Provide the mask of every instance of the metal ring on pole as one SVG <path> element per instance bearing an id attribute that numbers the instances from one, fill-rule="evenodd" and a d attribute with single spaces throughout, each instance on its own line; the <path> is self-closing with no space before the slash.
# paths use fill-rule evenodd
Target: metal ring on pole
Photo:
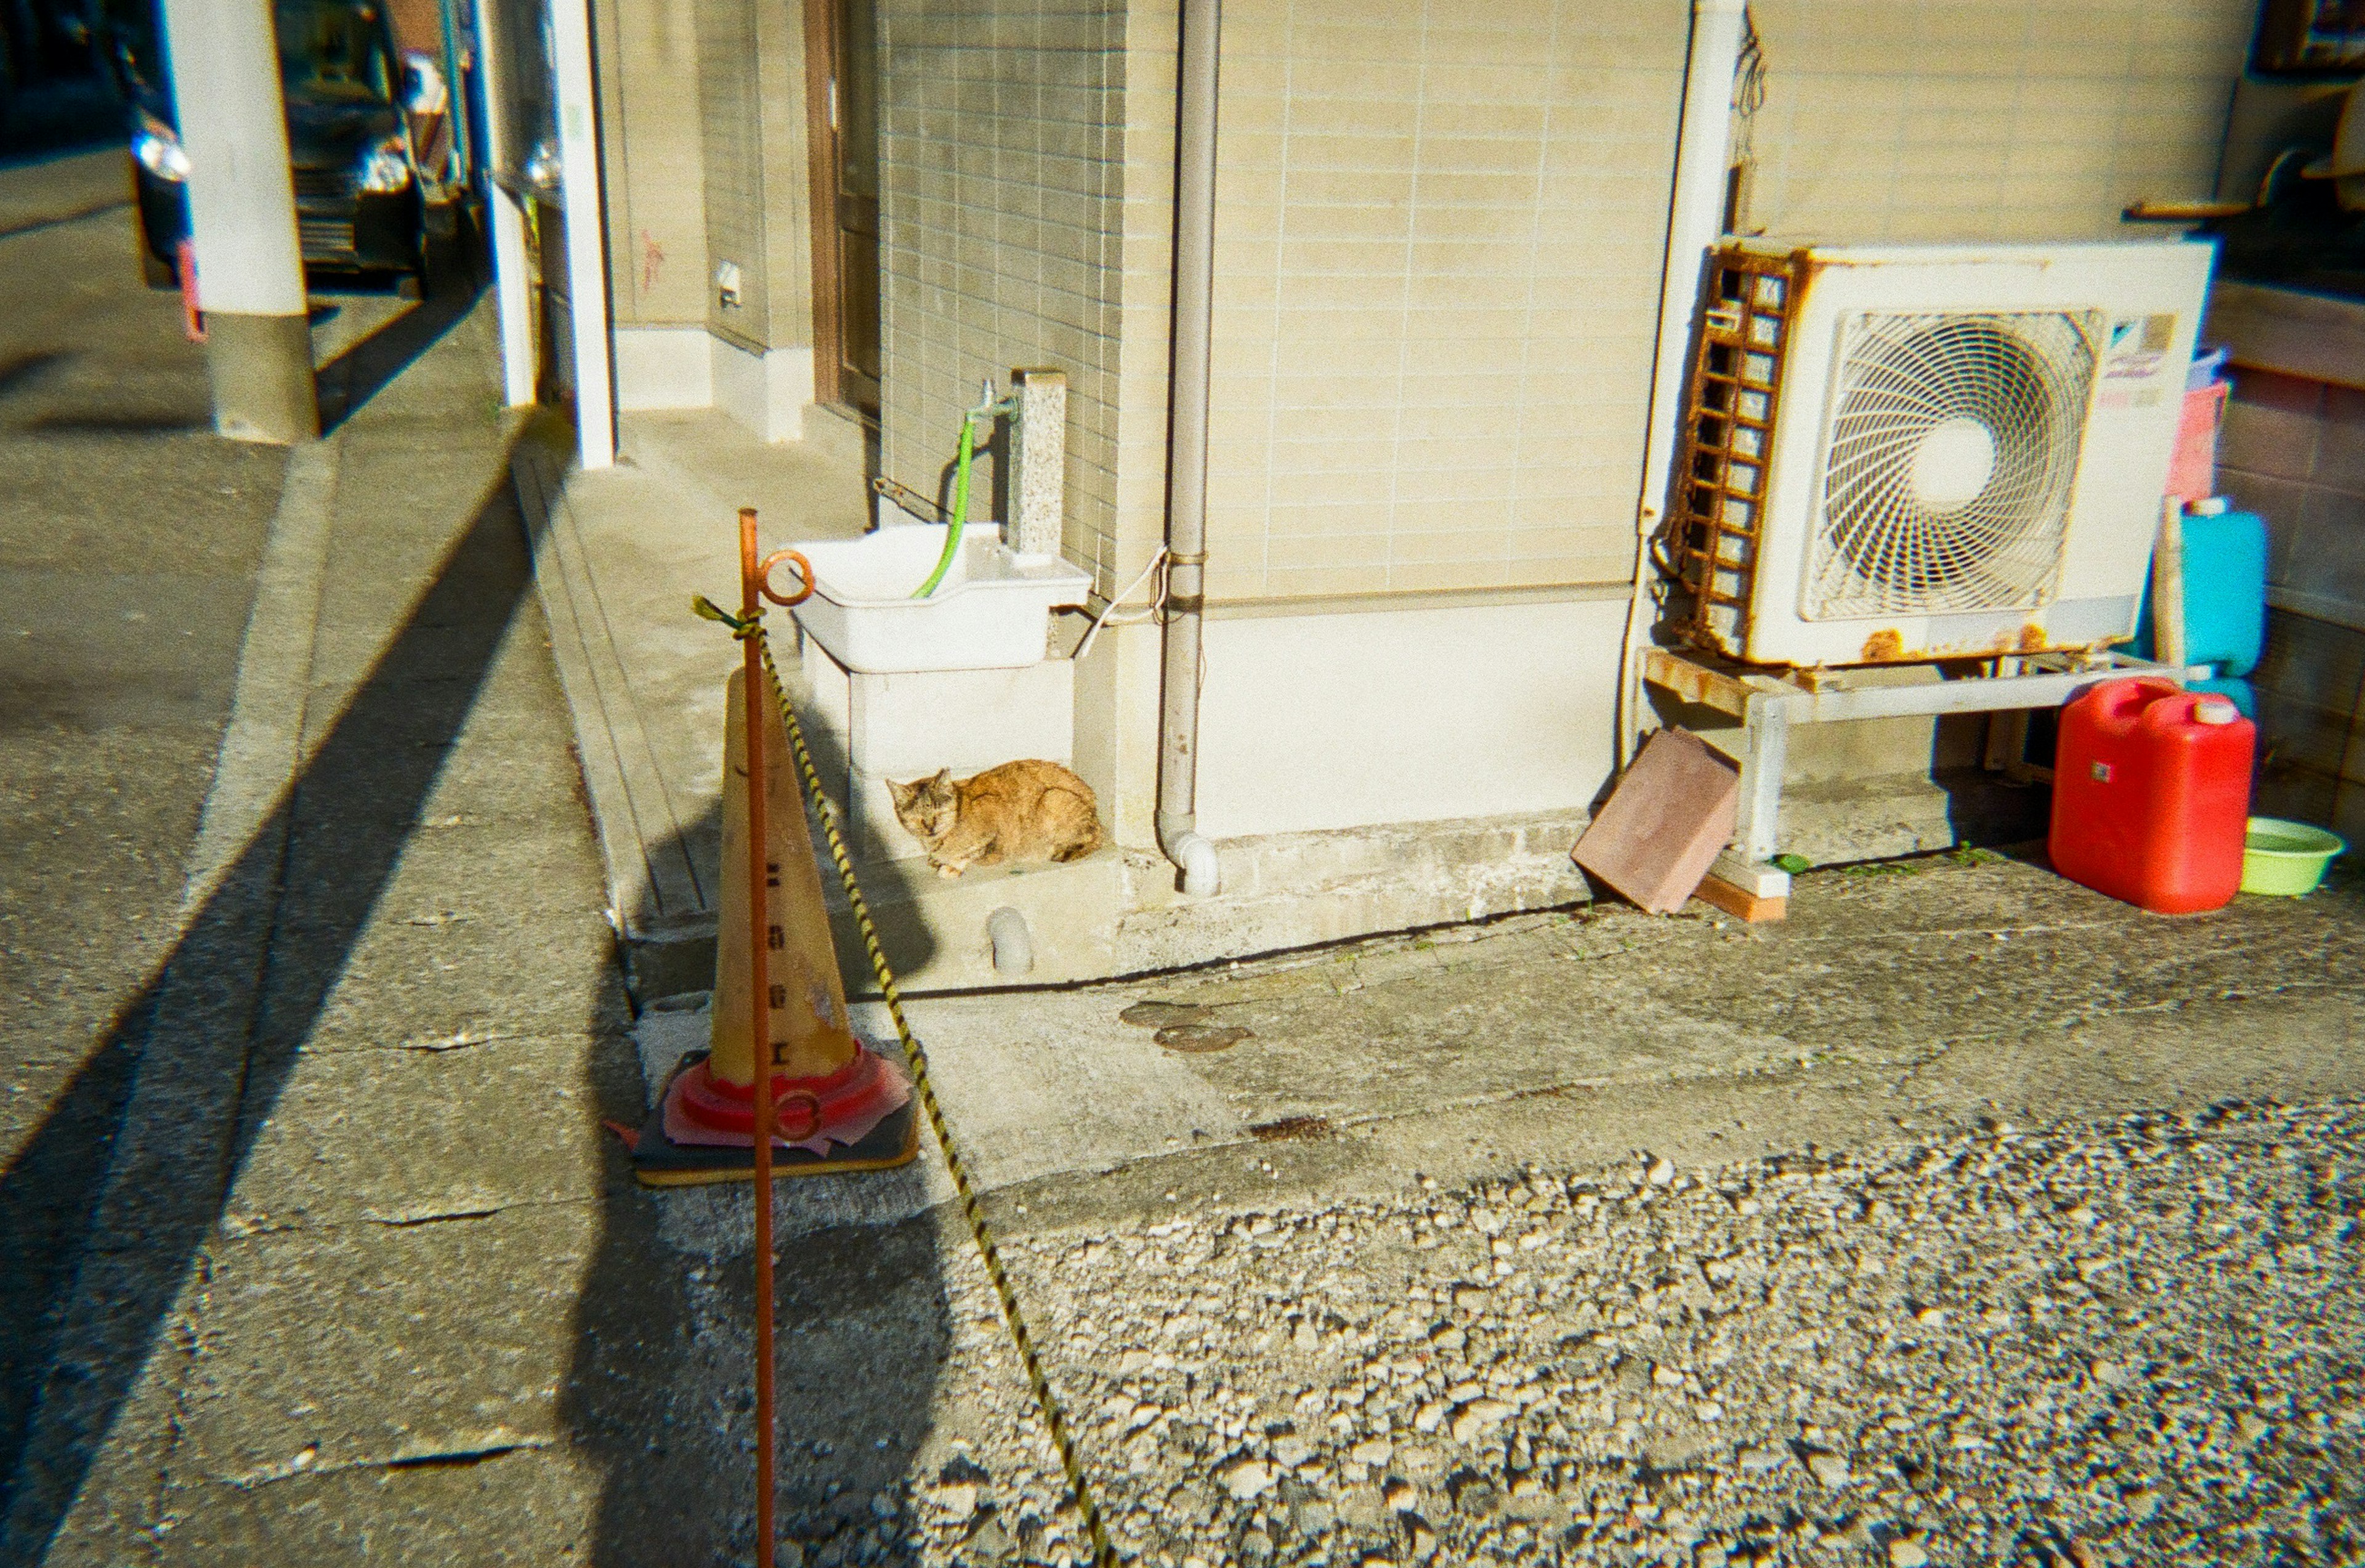
<path id="1" fill-rule="evenodd" d="M 793 1090 L 779 1094 L 775 1102 L 774 1123 L 775 1136 L 792 1144 L 812 1138 L 821 1131 L 824 1121 L 824 1106 L 819 1096 L 809 1090 Z M 803 1110 L 808 1123 L 801 1131 L 791 1134 L 779 1125 L 779 1113 L 787 1107 Z"/>
<path id="2" fill-rule="evenodd" d="M 791 548 L 782 548 L 765 557 L 757 569 L 757 579 L 758 589 L 764 598 L 783 608 L 793 607 L 810 598 L 815 590 L 816 581 L 810 561 L 800 552 Z M 802 588 L 791 597 L 783 597 L 771 587 L 771 576 L 776 566 L 784 560 L 793 562 L 802 580 Z"/>

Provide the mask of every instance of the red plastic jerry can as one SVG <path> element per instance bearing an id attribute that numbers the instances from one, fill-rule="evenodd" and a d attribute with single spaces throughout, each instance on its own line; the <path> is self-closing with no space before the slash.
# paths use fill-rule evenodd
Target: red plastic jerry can
<path id="1" fill-rule="evenodd" d="M 2074 881 L 2156 913 L 2182 913 L 2221 909 L 2240 887 L 2256 729 L 2226 698 L 2188 693 L 2171 683 L 2143 678 L 2104 681 L 2074 699 L 2061 712 L 2048 846 L 2055 870 Z"/>

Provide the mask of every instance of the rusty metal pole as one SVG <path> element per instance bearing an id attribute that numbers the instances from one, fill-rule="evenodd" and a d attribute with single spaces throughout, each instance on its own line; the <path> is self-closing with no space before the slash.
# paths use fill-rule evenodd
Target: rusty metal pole
<path id="1" fill-rule="evenodd" d="M 768 862 L 764 707 L 767 689 L 761 643 L 752 631 L 762 610 L 756 509 L 741 508 L 738 514 L 743 594 L 740 613 L 750 633 L 744 637 L 748 832 L 748 856 L 751 1060 L 755 1069 L 754 1122 L 757 1484 L 757 1562 L 760 1568 L 775 1568 L 775 1417 L 772 1140 L 775 1122 L 768 959 Z"/>

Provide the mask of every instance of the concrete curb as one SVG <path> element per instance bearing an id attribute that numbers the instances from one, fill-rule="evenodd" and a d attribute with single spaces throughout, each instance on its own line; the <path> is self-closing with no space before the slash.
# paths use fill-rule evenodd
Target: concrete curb
<path id="1" fill-rule="evenodd" d="M 218 890 L 225 873 L 282 803 L 300 766 L 305 705 L 329 549 L 330 520 L 339 476 L 341 442 L 335 437 L 291 450 L 280 499 L 266 537 L 252 610 L 240 654 L 230 718 L 218 756 L 214 780 L 204 807 L 181 911 L 184 921 Z"/>
<path id="2" fill-rule="evenodd" d="M 713 910 L 684 846 L 689 823 L 668 788 L 610 629 L 577 523 L 566 498 L 566 464 L 563 454 L 528 436 L 513 451 L 512 475 L 532 554 L 536 594 L 552 630 L 552 649 L 574 725 L 578 757 L 597 828 L 609 893 L 611 920 L 626 954 L 633 991 L 644 999 L 704 984 L 712 964 Z"/>

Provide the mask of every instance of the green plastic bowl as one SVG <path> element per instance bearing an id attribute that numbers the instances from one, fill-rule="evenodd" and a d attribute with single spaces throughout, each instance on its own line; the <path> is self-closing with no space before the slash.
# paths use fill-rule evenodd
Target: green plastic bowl
<path id="1" fill-rule="evenodd" d="M 2337 834 L 2313 825 L 2280 819 L 2252 816 L 2247 823 L 2240 889 L 2242 892 L 2291 897 L 2305 896 L 2320 884 L 2332 860 L 2346 851 L 2346 842 Z"/>

